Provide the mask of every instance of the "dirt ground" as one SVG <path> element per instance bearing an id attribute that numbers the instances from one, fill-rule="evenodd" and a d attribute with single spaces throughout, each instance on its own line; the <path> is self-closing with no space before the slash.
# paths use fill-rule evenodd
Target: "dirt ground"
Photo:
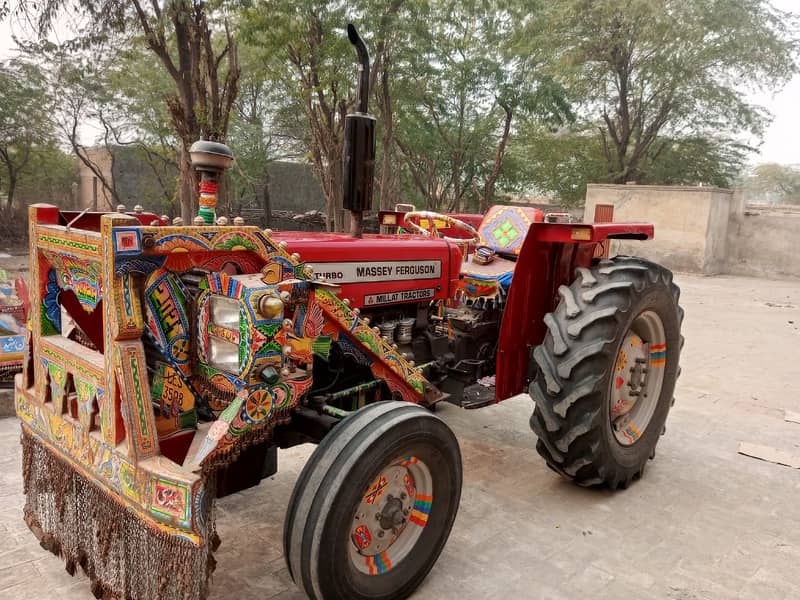
<path id="1" fill-rule="evenodd" d="M 800 598 L 800 471 L 737 454 L 739 441 L 769 446 L 800 457 L 800 424 L 784 421 L 784 410 L 800 412 L 800 282 L 726 277 L 677 276 L 686 313 L 683 372 L 665 434 L 643 480 L 617 493 L 580 489 L 561 480 L 545 466 L 533 449 L 536 441 L 527 424 L 533 405 L 526 395 L 472 413 L 447 405 L 439 413 L 458 434 L 464 458 L 464 488 L 460 511 L 449 544 L 414 599 L 456 598 L 463 600 L 522 598 L 638 598 L 686 600 L 742 598 L 762 600 Z M 312 447 L 299 447 L 280 454 L 280 473 L 260 486 L 219 501 L 218 526 L 222 537 L 212 599 L 301 599 L 289 578 L 281 552 L 282 519 L 292 487 Z M 59 560 L 40 549 L 23 524 L 18 425 L 13 418 L 0 421 L 0 599 L 90 599 L 86 578 L 69 578 Z"/>

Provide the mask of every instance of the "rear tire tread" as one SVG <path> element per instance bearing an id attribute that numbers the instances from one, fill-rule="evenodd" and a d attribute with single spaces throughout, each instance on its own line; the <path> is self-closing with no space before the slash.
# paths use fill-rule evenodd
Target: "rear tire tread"
<path id="1" fill-rule="evenodd" d="M 613 489 L 627 487 L 632 481 L 641 477 L 647 460 L 653 455 L 663 424 L 651 421 L 646 428 L 657 427 L 656 435 L 643 436 L 637 443 L 642 445 L 636 459 L 623 464 L 614 458 L 606 440 L 608 415 L 602 404 L 608 401 L 608 388 L 613 369 L 614 353 L 635 314 L 630 314 L 644 294 L 658 294 L 661 309 L 669 313 L 669 320 L 680 328 L 684 313 L 678 304 L 680 293 L 669 270 L 643 259 L 632 257 L 618 257 L 601 261 L 592 268 L 582 267 L 576 269 L 576 279 L 570 287 L 562 286 L 558 290 L 562 300 L 554 312 L 546 316 L 547 331 L 544 342 L 534 349 L 533 356 L 539 371 L 528 389 L 536 405 L 529 424 L 538 437 L 536 449 L 553 470 L 583 486 L 605 485 Z M 674 402 L 673 389 L 683 337 L 675 334 L 674 325 L 666 332 L 670 354 L 661 393 L 667 408 Z"/>

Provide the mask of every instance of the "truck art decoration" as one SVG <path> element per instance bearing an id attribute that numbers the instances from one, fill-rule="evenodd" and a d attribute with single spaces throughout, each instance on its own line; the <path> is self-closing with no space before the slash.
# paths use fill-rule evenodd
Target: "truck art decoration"
<path id="1" fill-rule="evenodd" d="M 528 389 L 536 404 L 531 420 L 539 452 L 554 470 L 579 484 L 624 487 L 641 474 L 661 435 L 672 400 L 681 345 L 678 291 L 668 270 L 637 258 L 595 259 L 596 248 L 610 238 L 650 239 L 652 225 L 567 223 L 528 208 L 494 206 L 484 215 L 461 217 L 400 209 L 380 214 L 382 225 L 416 232 L 411 234 L 362 235 L 362 213 L 371 207 L 375 121 L 367 112 L 369 62 L 366 47 L 352 26 L 347 30 L 360 58 L 359 107 L 346 121 L 344 206 L 352 212 L 352 234 L 273 232 L 216 217 L 217 180 L 233 158 L 222 143 L 197 142 L 191 157 L 200 174 L 200 211 L 192 226 L 144 212 L 76 213 L 41 204 L 30 207 L 31 309 L 29 352 L 15 384 L 16 411 L 22 423 L 25 519 L 44 547 L 65 559 L 68 572 L 83 568 L 97 598 L 147 600 L 207 598 L 218 538 L 215 529 L 214 498 L 254 485 L 277 470 L 276 449 L 311 442 L 319 444 L 296 483 L 285 520 L 284 552 L 293 581 L 311 598 L 403 598 L 414 592 L 444 548 L 458 508 L 462 481 L 460 449 L 453 433 L 431 410 L 443 400 L 471 409 L 495 403 Z"/>
<path id="2" fill-rule="evenodd" d="M 0 269 L 0 388 L 12 388 L 15 375 L 21 372 L 23 367 L 25 351 L 26 329 L 25 325 L 28 311 L 28 291 L 24 279 L 19 277 L 12 281 L 4 269 Z"/>

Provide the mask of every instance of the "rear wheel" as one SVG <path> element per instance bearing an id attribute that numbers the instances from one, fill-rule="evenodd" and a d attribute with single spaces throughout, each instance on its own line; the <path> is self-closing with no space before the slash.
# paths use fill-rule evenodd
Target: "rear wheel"
<path id="1" fill-rule="evenodd" d="M 284 549 L 291 575 L 298 585 L 313 599 L 366 599 L 375 600 L 407 597 L 418 587 L 437 559 L 450 533 L 459 505 L 462 477 L 461 458 L 456 438 L 444 422 L 423 408 L 403 402 L 380 402 L 366 407 L 349 416 L 326 436 L 301 473 L 290 501 L 285 524 Z"/>
<path id="2" fill-rule="evenodd" d="M 533 350 L 538 375 L 529 388 L 536 404 L 530 425 L 538 437 L 537 449 L 552 469 L 582 485 L 606 485 L 612 488 L 627 486 L 632 479 L 640 477 L 649 458 L 653 457 L 672 402 L 682 340 L 680 329 L 683 313 L 678 304 L 679 291 L 667 269 L 639 258 L 619 257 L 602 261 L 595 268 L 578 268 L 579 278 L 571 286 L 558 289 L 562 299 L 554 312 L 544 316 L 548 331 L 543 344 Z"/>

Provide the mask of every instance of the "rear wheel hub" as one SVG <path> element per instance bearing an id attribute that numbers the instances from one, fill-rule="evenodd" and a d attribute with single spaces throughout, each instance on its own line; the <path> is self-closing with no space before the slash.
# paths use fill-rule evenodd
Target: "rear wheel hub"
<path id="1" fill-rule="evenodd" d="M 642 436 L 654 414 L 662 388 L 664 360 L 666 349 L 664 328 L 659 316 L 654 311 L 645 311 L 634 320 L 620 347 L 615 364 L 615 370 L 611 383 L 609 417 L 615 438 L 622 446 L 630 446 L 636 443 Z"/>

